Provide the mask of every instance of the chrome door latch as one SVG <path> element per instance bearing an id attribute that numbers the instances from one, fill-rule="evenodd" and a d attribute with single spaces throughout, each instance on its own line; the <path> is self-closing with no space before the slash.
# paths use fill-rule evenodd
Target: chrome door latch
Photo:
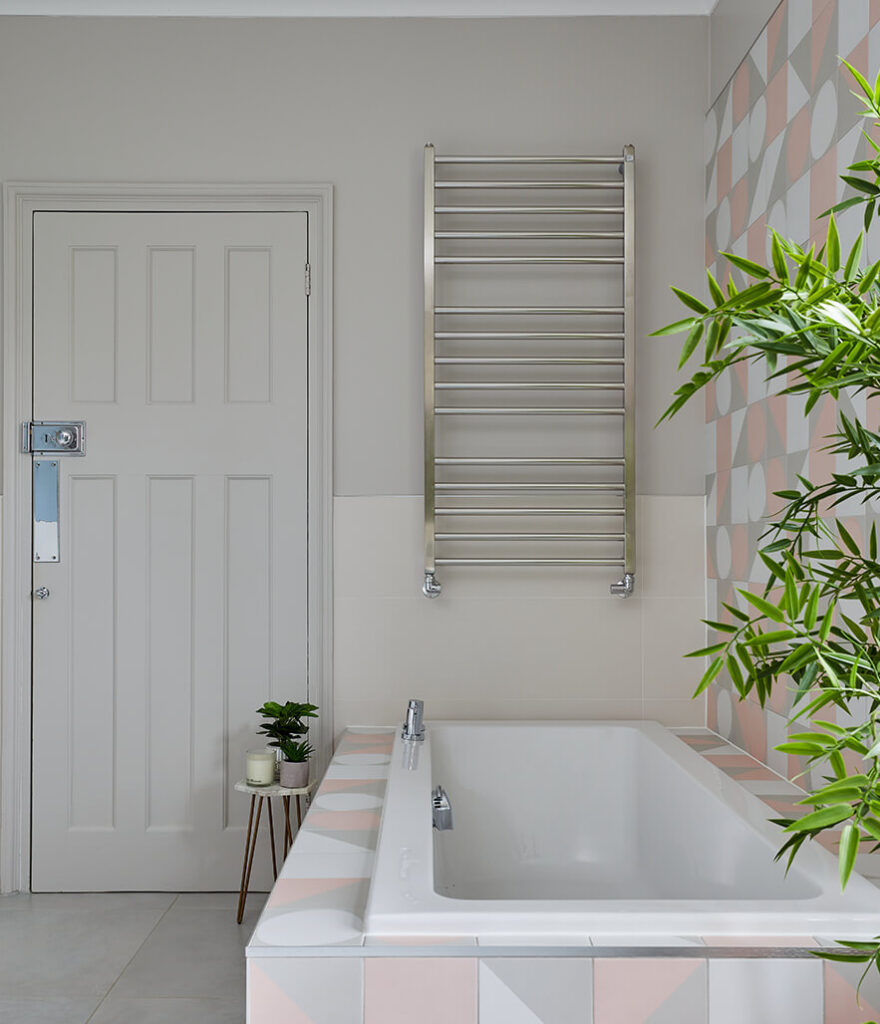
<path id="1" fill-rule="evenodd" d="M 22 452 L 28 454 L 61 456 L 59 455 L 81 456 L 85 455 L 85 423 L 81 421 L 30 421 L 22 424 Z"/>

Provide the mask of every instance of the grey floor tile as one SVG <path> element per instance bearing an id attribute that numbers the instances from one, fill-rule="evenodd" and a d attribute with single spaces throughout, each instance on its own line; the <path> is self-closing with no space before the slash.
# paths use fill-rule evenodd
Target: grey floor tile
<path id="1" fill-rule="evenodd" d="M 0 1024 L 86 1024 L 100 1001 L 100 995 L 89 998 L 69 998 L 58 996 L 11 998 L 0 996 Z"/>
<path id="2" fill-rule="evenodd" d="M 237 908 L 239 893 L 235 892 L 193 892 L 180 894 L 175 903 L 175 911 L 185 908 L 202 909 L 209 909 L 209 908 L 230 910 L 234 914 Z M 250 890 L 248 896 L 246 905 L 248 912 L 255 908 L 263 908 L 269 893 Z"/>
<path id="3" fill-rule="evenodd" d="M 170 909 L 123 972 L 112 992 L 112 998 L 142 999 L 159 995 L 170 998 L 207 998 L 235 1000 L 243 1013 L 245 985 L 245 966 L 244 949 L 256 923 L 264 898 L 259 897 L 250 902 L 242 925 L 236 925 L 234 907 L 196 906 L 189 900 Z"/>
<path id="4" fill-rule="evenodd" d="M 175 900 L 175 894 L 21 894 L 0 898 L 0 992 L 6 1000 L 23 1000 L 29 997 L 63 996 L 69 999 L 105 994 Z"/>
<path id="5" fill-rule="evenodd" d="M 88 1024 L 245 1024 L 244 1000 L 232 1002 L 228 1000 L 184 998 L 116 998 L 111 994 L 104 1002 Z"/>

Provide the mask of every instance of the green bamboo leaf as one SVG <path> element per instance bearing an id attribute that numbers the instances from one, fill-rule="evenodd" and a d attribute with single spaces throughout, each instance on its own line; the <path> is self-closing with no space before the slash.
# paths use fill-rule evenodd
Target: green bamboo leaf
<path id="1" fill-rule="evenodd" d="M 852 816 L 852 805 L 840 803 L 819 810 L 809 814 L 787 826 L 786 831 L 800 832 L 827 828 L 839 823 Z"/>
<path id="2" fill-rule="evenodd" d="M 721 327 L 718 320 L 712 320 L 710 324 L 706 337 L 705 354 L 705 361 L 709 362 L 719 347 L 719 340 L 721 336 Z"/>
<path id="3" fill-rule="evenodd" d="M 720 286 L 715 278 L 710 271 L 707 271 L 708 287 L 711 296 L 716 305 L 722 305 L 725 301 L 725 296 Z"/>
<path id="4" fill-rule="evenodd" d="M 838 520 L 836 524 L 838 531 L 846 546 L 851 552 L 857 556 L 860 556 L 860 550 L 857 544 L 851 535 L 846 529 L 841 520 Z"/>
<path id="5" fill-rule="evenodd" d="M 742 622 L 750 622 L 750 616 L 745 612 L 730 604 L 722 602 L 722 605 L 729 613 Z"/>
<path id="6" fill-rule="evenodd" d="M 799 669 L 813 657 L 813 646 L 809 643 L 804 643 L 790 653 L 779 667 L 779 674 L 790 674 Z"/>
<path id="7" fill-rule="evenodd" d="M 724 252 L 721 255 L 728 260 L 731 264 L 744 272 L 751 277 L 765 278 L 771 276 L 770 271 L 759 264 L 745 258 L 729 252 Z"/>
<path id="8" fill-rule="evenodd" d="M 812 631 L 817 620 L 820 591 L 818 583 L 812 590 L 809 599 L 804 616 L 804 625 L 808 631 Z"/>
<path id="9" fill-rule="evenodd" d="M 848 963 L 856 964 L 867 963 L 874 959 L 873 954 L 866 953 L 862 954 L 858 953 L 836 953 L 823 950 L 817 950 L 813 953 L 816 957 L 833 962 Z M 874 1024 L 874 1022 L 866 1022 L 866 1024 Z"/>
<path id="10" fill-rule="evenodd" d="M 697 650 L 685 654 L 684 657 L 689 658 L 705 657 L 706 656 L 713 655 L 726 648 L 726 642 L 719 642 Z"/>
<path id="11" fill-rule="evenodd" d="M 790 570 L 785 574 L 784 589 L 784 597 L 787 614 L 790 618 L 794 618 L 798 612 L 798 594 L 796 586 L 794 572 Z"/>
<path id="12" fill-rule="evenodd" d="M 852 802 L 861 801 L 861 791 L 856 786 L 847 786 L 842 788 L 829 795 L 834 797 L 838 800 L 844 800 Z M 811 794 L 797 803 L 804 805 L 824 805 L 836 802 L 817 793 Z"/>
<path id="13" fill-rule="evenodd" d="M 836 687 L 840 687 L 840 681 L 835 669 L 819 650 L 817 650 L 817 659 L 823 670 L 829 682 Z"/>
<path id="14" fill-rule="evenodd" d="M 858 267 L 862 251 L 864 235 L 860 233 L 857 238 L 851 249 L 845 265 L 844 274 L 844 278 L 848 283 L 854 280 Z"/>
<path id="15" fill-rule="evenodd" d="M 687 330 L 690 330 L 697 321 L 694 317 L 690 317 L 667 325 L 651 333 L 651 337 L 669 335 L 678 333 L 682 333 Z"/>
<path id="16" fill-rule="evenodd" d="M 690 331 L 683 347 L 677 369 L 681 370 L 693 353 L 697 346 L 703 334 L 703 321 L 697 321 Z"/>
<path id="17" fill-rule="evenodd" d="M 833 750 L 829 755 L 829 761 L 837 779 L 843 781 L 847 776 L 846 766 L 842 756 L 839 750 Z"/>
<path id="18" fill-rule="evenodd" d="M 835 273 L 840 267 L 840 242 L 835 220 L 833 214 L 829 217 L 826 245 L 826 262 L 828 269 L 831 273 Z"/>
<path id="19" fill-rule="evenodd" d="M 709 308 L 703 303 L 695 297 L 681 289 L 673 286 L 672 290 L 684 305 L 701 315 L 709 312 Z"/>
<path id="20" fill-rule="evenodd" d="M 793 630 L 785 629 L 756 634 L 754 637 L 749 638 L 746 642 L 747 645 L 753 647 L 767 647 L 777 643 L 781 643 L 795 638 L 797 635 Z"/>
<path id="21" fill-rule="evenodd" d="M 872 816 L 867 816 L 860 821 L 860 828 L 874 839 L 880 842 L 880 820 Z"/>
<path id="22" fill-rule="evenodd" d="M 848 823 L 844 828 L 841 835 L 838 858 L 841 888 L 845 889 L 852 872 L 858 851 L 860 835 L 858 827 L 852 823 Z"/>
<path id="23" fill-rule="evenodd" d="M 745 693 L 745 685 L 741 670 L 738 661 L 729 653 L 726 659 L 727 670 L 738 693 L 743 697 Z"/>
<path id="24" fill-rule="evenodd" d="M 789 276 L 788 265 L 782 247 L 778 233 L 773 229 L 771 243 L 771 255 L 774 268 L 777 278 L 788 284 Z"/>
<path id="25" fill-rule="evenodd" d="M 874 94 L 870 85 L 864 75 L 860 72 L 846 60 L 840 61 L 846 66 L 867 97 L 871 98 Z"/>
<path id="26" fill-rule="evenodd" d="M 770 572 L 770 582 L 775 578 L 782 579 L 785 575 L 785 570 L 779 562 L 775 561 L 768 556 L 765 549 L 758 551 L 759 556 Z"/>
<path id="27" fill-rule="evenodd" d="M 819 629 L 819 641 L 824 644 L 828 637 L 830 630 L 836 605 L 833 601 L 827 608 Z"/>
<path id="28" fill-rule="evenodd" d="M 732 624 L 713 620 L 709 620 L 703 619 L 702 622 L 711 629 L 725 633 L 734 634 L 738 632 L 738 627 Z"/>
<path id="29" fill-rule="evenodd" d="M 818 310 L 841 327 L 850 332 L 857 333 L 861 333 L 861 325 L 849 309 L 840 302 L 832 300 L 828 300 L 818 303 Z"/>
<path id="30" fill-rule="evenodd" d="M 740 588 L 739 592 L 743 597 L 747 601 L 758 610 L 766 617 L 776 622 L 784 622 L 784 614 L 779 608 L 763 598 L 753 594 L 746 590 Z"/>
<path id="31" fill-rule="evenodd" d="M 880 269 L 880 260 L 868 267 L 862 276 L 859 282 L 858 289 L 859 294 L 864 294 L 871 286 L 875 280 Z"/>
<path id="32" fill-rule="evenodd" d="M 848 175 L 840 175 L 841 179 L 847 184 L 858 191 L 870 196 L 876 196 L 880 191 L 880 187 L 859 177 Z"/>
<path id="33" fill-rule="evenodd" d="M 723 661 L 721 657 L 716 657 L 704 674 L 694 693 L 694 697 L 698 696 L 708 688 L 721 671 L 723 665 Z"/>
<path id="34" fill-rule="evenodd" d="M 815 757 L 819 756 L 823 753 L 824 749 L 821 744 L 796 741 L 786 741 L 775 746 L 774 749 L 780 752 L 785 753 L 794 754 L 800 756 Z"/>
<path id="35" fill-rule="evenodd" d="M 859 774 L 828 784 L 799 802 L 804 803 L 823 803 L 827 804 L 837 802 L 833 797 L 854 791 L 856 795 L 851 797 L 847 795 L 844 799 L 849 800 L 861 799 L 862 787 L 868 784 L 868 778 L 863 774 Z"/>

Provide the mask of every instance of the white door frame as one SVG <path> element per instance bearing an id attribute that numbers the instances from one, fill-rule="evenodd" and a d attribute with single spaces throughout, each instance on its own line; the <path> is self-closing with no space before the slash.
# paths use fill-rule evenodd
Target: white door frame
<path id="1" fill-rule="evenodd" d="M 332 394 L 332 186 L 328 184 L 192 184 L 48 183 L 12 182 L 3 187 L 3 334 L 2 499 L 0 607 L 0 858 L 0 892 L 30 891 L 31 739 L 31 505 L 29 462 L 20 454 L 20 423 L 29 419 L 32 406 L 31 321 L 33 214 L 38 211 L 149 212 L 306 212 L 308 216 L 308 248 L 311 271 L 311 293 L 308 309 L 308 511 L 309 617 L 308 630 L 309 698 L 321 708 L 317 731 L 318 769 L 323 770 L 333 737 L 332 636 Z"/>

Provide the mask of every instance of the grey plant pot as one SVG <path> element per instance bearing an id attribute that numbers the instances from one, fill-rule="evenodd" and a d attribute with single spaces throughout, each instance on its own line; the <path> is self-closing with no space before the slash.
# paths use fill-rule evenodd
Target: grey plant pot
<path id="1" fill-rule="evenodd" d="M 289 788 L 303 788 L 308 784 L 309 774 L 309 762 L 290 762 L 286 760 L 281 760 L 280 783 L 282 787 Z"/>

